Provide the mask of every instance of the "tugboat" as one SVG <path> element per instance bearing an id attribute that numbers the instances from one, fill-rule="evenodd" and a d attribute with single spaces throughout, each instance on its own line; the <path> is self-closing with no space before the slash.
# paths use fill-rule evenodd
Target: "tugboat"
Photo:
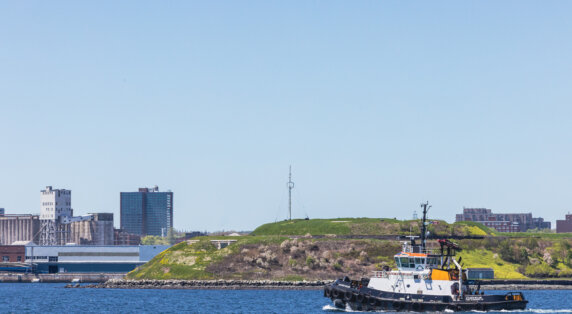
<path id="1" fill-rule="evenodd" d="M 330 298 L 337 308 L 364 311 L 413 311 L 417 312 L 434 311 L 472 311 L 524 310 L 528 302 L 521 292 L 509 292 L 505 294 L 490 295 L 480 290 L 480 284 L 469 285 L 466 274 L 466 270 L 461 267 L 461 258 L 457 261 L 454 257 L 456 251 L 462 251 L 457 244 L 445 239 L 438 240 L 441 249 L 432 250 L 426 249 L 426 216 L 428 208 L 428 203 L 423 203 L 423 221 L 420 245 L 415 244 L 415 237 L 409 236 L 410 240 L 403 243 L 402 252 L 394 256 L 398 270 L 391 270 L 387 267 L 381 271 L 375 271 L 372 277 L 359 280 L 352 280 L 347 277 L 338 280 L 324 287 L 324 296 Z"/>

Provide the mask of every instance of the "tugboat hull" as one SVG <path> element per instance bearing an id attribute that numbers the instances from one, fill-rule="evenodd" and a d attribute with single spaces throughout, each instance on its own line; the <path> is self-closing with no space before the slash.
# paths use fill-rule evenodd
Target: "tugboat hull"
<path id="1" fill-rule="evenodd" d="M 505 295 L 471 295 L 459 300 L 454 300 L 450 297 L 442 297 L 423 295 L 404 294 L 384 292 L 366 288 L 357 289 L 338 284 L 339 280 L 334 283 L 324 288 L 324 296 L 330 298 L 337 308 L 345 309 L 348 304 L 352 310 L 367 311 L 406 311 L 410 312 L 443 311 L 447 310 L 458 311 L 470 311 L 475 310 L 479 311 L 520 310 L 525 309 L 527 302 L 520 293 L 508 293 Z"/>

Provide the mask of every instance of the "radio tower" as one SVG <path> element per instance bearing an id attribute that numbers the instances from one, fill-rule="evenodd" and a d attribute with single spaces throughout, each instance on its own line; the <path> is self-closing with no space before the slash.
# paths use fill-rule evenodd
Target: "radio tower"
<path id="1" fill-rule="evenodd" d="M 291 220 L 291 192 L 294 187 L 294 182 L 292 182 L 291 167 L 291 165 L 290 164 L 289 171 L 289 180 L 287 183 L 287 184 L 289 191 L 289 220 Z"/>

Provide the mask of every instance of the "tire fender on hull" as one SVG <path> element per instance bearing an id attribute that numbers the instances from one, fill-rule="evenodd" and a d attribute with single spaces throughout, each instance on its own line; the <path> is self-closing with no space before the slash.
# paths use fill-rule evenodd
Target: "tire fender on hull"
<path id="1" fill-rule="evenodd" d="M 338 298 L 340 296 L 340 292 L 336 289 L 334 288 L 331 293 L 331 296 L 334 298 Z"/>
<path id="2" fill-rule="evenodd" d="M 353 297 L 353 293 L 351 291 L 347 291 L 345 292 L 344 293 L 344 301 L 348 302 L 351 301 L 352 301 Z"/>
<path id="3" fill-rule="evenodd" d="M 368 303 L 371 306 L 376 306 L 378 302 L 378 300 L 374 297 L 370 297 Z"/>

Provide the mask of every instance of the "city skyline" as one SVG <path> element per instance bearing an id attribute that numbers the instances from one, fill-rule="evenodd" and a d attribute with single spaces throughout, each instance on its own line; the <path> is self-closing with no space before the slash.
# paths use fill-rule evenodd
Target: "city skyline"
<path id="1" fill-rule="evenodd" d="M 452 222 L 463 207 L 489 208 L 497 212 L 531 212 L 553 223 L 572 210 L 567 200 L 572 186 L 571 106 L 572 94 L 572 27 L 569 16 L 572 3 L 547 1 L 406 3 L 394 2 L 236 2 L 47 2 L 1 2 L 0 7 L 0 127 L 0 205 L 8 213 L 40 213 L 39 191 L 46 186 L 72 190 L 74 215 L 106 211 L 119 218 L 119 193 L 154 184 L 177 193 L 173 227 L 185 230 L 250 230 L 261 224 L 285 219 L 288 214 L 288 166 L 293 165 L 293 218 L 382 217 L 409 219 L 422 201 L 433 204 L 428 216 Z"/>
<path id="2" fill-rule="evenodd" d="M 152 187 L 142 187 L 138 188 L 138 192 L 120 192 L 120 202 L 121 204 L 121 198 L 129 196 L 131 198 L 137 195 L 138 198 L 140 198 L 146 194 L 155 194 L 171 195 L 165 200 L 163 196 L 153 201 L 155 205 L 154 206 L 161 204 L 163 207 L 165 204 L 169 204 L 167 208 L 168 210 L 167 217 L 163 217 L 162 219 L 166 219 L 171 222 L 167 222 L 168 225 L 173 225 L 174 221 L 173 217 L 174 215 L 172 200 L 174 194 L 171 190 L 167 190 L 163 192 L 159 192 L 159 187 L 156 185 Z M 120 204 L 119 214 L 119 222 L 114 223 L 118 230 L 126 231 L 130 233 L 140 235 L 146 233 L 141 231 L 137 232 L 131 232 L 124 227 L 122 222 L 123 216 Z M 524 211 L 520 212 L 518 210 L 514 211 L 505 211 L 497 212 L 497 215 L 521 215 L 532 214 L 532 212 L 528 212 Z M 488 211 L 489 215 L 491 210 L 484 207 L 480 208 L 468 208 L 464 206 L 461 210 L 463 211 L 472 210 Z M 42 200 L 41 205 L 42 208 L 41 211 L 43 214 L 45 206 L 54 206 L 53 202 L 49 204 L 43 202 L 44 200 L 42 195 L 41 200 Z M 23 213 L 17 212 L 4 212 L 5 208 L 0 208 L 2 211 L 0 214 L 15 215 L 19 215 Z M 464 221 L 460 217 L 464 214 L 455 213 L 455 218 L 452 222 Z M 403 218 L 404 220 L 415 219 L 418 215 L 416 210 L 412 210 L 412 218 Z M 446 217 L 433 217 L 433 219 L 444 220 L 450 222 L 452 221 Z M 25 213 L 23 214 L 29 214 L 36 215 L 42 220 L 42 213 Z M 134 228 L 145 228 L 146 222 L 140 221 L 139 224 L 141 226 Z M 131 211 L 135 208 L 131 208 L 133 205 L 131 200 L 125 203 L 129 204 L 129 210 Z M 160 235 L 156 233 L 162 228 L 159 228 L 153 233 L 146 235 Z M 164 237 L 167 232 L 168 227 L 166 227 L 162 231 Z M 60 190 L 71 194 L 71 190 L 67 189 L 62 189 Z M 181 231 L 191 231 L 188 229 L 176 229 L 174 230 Z M 306 217 L 295 217 L 292 219 L 301 219 L 307 217 L 307 214 Z M 47 186 L 46 189 L 52 189 L 52 186 Z M 477 221 L 475 217 L 469 220 Z M 149 223 L 155 224 L 157 222 L 150 221 Z M 220 230 L 206 230 L 209 231 L 222 231 Z M 231 228 L 226 230 L 239 230 Z M 552 223 L 548 220 L 548 226 Z M 70 202 L 66 204 L 69 206 L 72 203 Z M 389 216 L 385 217 L 378 217 L 381 218 L 388 218 Z M 68 208 L 73 211 L 73 207 Z M 44 193 L 45 189 L 40 191 Z M 245 228 L 241 231 L 247 231 Z M 86 214 L 94 214 L 92 213 L 83 213 Z M 288 220 L 287 216 L 284 220 Z M 538 218 L 543 219 L 543 216 Z M 146 207 L 140 204 L 138 204 L 141 206 Z M 139 210 L 145 210 L 140 208 Z M 132 223 L 138 219 L 135 219 Z M 484 224 L 488 226 L 486 222 Z M 509 232 L 515 232 L 514 230 Z M 143 205 L 145 202 L 143 200 Z M 166 201 L 164 205 L 163 203 Z M 569 215 L 569 211 L 567 214 Z"/>

